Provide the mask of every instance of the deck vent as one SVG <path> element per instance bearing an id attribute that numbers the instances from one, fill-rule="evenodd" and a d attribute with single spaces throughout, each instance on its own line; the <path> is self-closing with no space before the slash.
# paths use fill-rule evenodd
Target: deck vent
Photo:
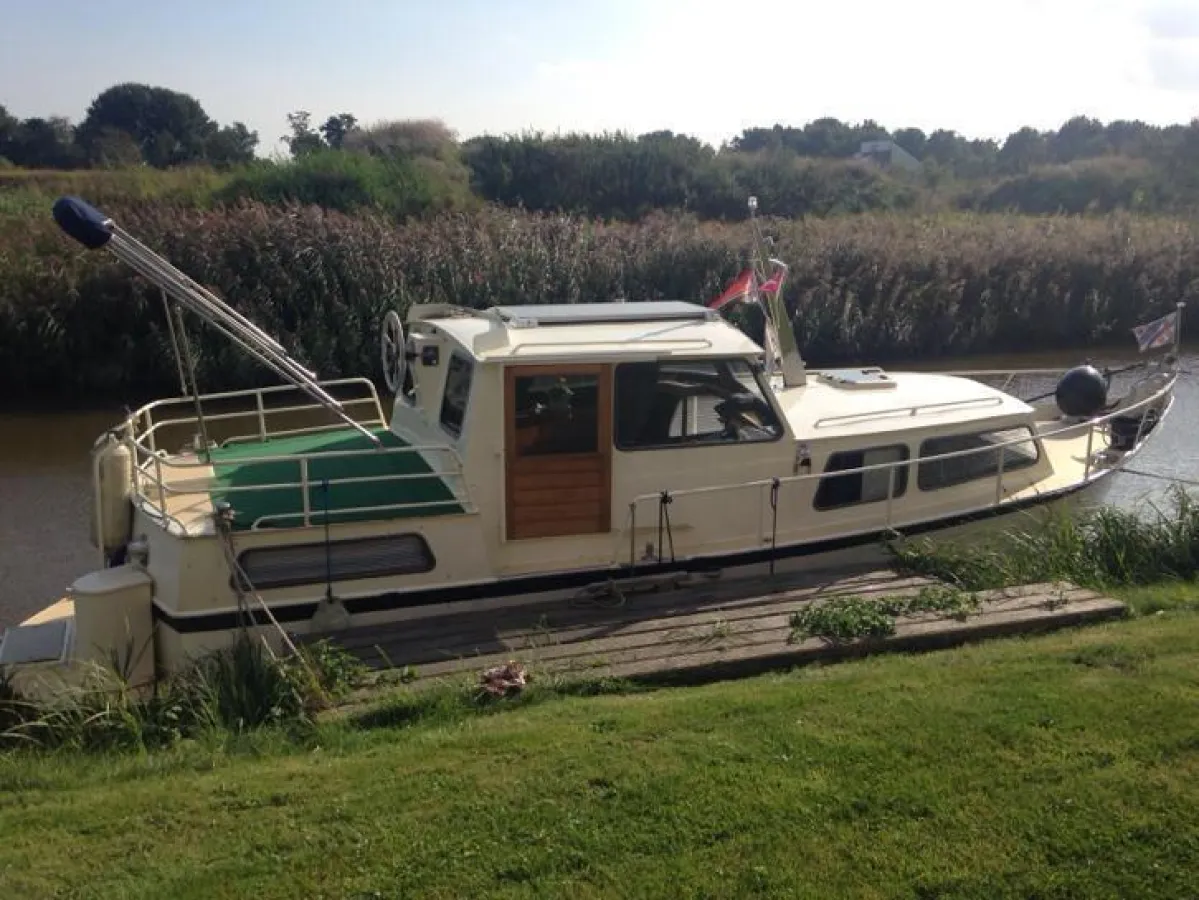
<path id="1" fill-rule="evenodd" d="M 876 367 L 865 368 L 828 370 L 819 373 L 819 379 L 824 383 L 838 388 L 858 390 L 867 389 L 890 389 L 896 387 L 896 382 L 880 368 Z"/>

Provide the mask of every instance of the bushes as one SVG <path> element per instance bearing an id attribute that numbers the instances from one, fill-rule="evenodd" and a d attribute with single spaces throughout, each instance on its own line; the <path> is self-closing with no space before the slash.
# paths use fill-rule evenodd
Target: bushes
<path id="1" fill-rule="evenodd" d="M 1123 210 L 1135 211 L 1169 209 L 1176 205 L 1159 170 L 1147 161 L 1118 158 L 1103 158 L 1064 165 L 1046 166 L 967 193 L 962 200 L 962 205 L 989 212 L 1006 211 L 1036 214 L 1077 214 Z"/>
<path id="2" fill-rule="evenodd" d="M 457 171 L 452 163 L 431 158 L 385 157 L 328 150 L 309 153 L 289 163 L 260 163 L 239 171 L 214 197 L 220 203 L 233 203 L 246 200 L 275 205 L 297 204 L 312 205 L 343 212 L 372 210 L 400 220 L 438 210 L 458 208 L 471 205 L 465 170 Z"/>
<path id="3" fill-rule="evenodd" d="M 349 216 L 308 207 L 270 208 L 248 202 L 234 209 L 203 211 L 150 207 L 104 211 L 196 280 L 215 289 L 326 377 L 377 372 L 377 327 L 384 310 L 417 302 L 453 302 L 478 308 L 492 304 L 676 298 L 699 302 L 715 295 L 743 266 L 750 235 L 745 224 L 702 223 L 691 217 L 656 214 L 635 225 L 485 208 L 396 226 L 376 215 Z M 768 224 L 778 255 L 792 265 L 785 293 L 803 354 L 815 364 L 1090 346 L 1101 340 L 1131 346 L 1131 325 L 1193 297 L 1199 287 L 1199 245 L 1189 223 L 1117 215 L 1103 219 L 866 215 Z M 178 390 L 159 295 L 106 254 L 83 252 L 57 232 L 47 213 L 39 222 L 0 229 L 0 380 L 9 398 L 138 399 L 147 393 Z M 273 382 L 275 378 L 208 329 L 192 334 L 202 387 L 212 389 Z"/>
<path id="4" fill-rule="evenodd" d="M 463 147 L 475 190 L 487 201 L 538 211 L 554 211 L 630 220 L 661 210 L 690 211 L 706 218 L 741 220 L 747 216 L 746 199 L 751 193 L 762 198 L 762 213 L 785 217 L 904 208 L 913 204 L 917 189 L 867 165 L 849 161 L 803 159 L 787 151 L 717 152 L 693 138 L 662 131 L 635 137 L 619 134 L 607 136 L 572 135 L 550 138 L 540 136 L 475 138 Z"/>

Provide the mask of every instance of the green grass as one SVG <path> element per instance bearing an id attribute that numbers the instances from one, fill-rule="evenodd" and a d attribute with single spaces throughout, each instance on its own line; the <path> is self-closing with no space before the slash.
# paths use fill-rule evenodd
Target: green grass
<path id="1" fill-rule="evenodd" d="M 80 195 L 95 205 L 153 202 L 182 206 L 206 208 L 212 205 L 215 193 L 228 183 L 232 176 L 204 166 L 191 166 L 167 170 L 139 167 L 108 170 L 33 170 L 16 168 L 0 169 L 0 218 L 24 214 L 46 216 L 54 200 L 64 194 Z"/>
<path id="2" fill-rule="evenodd" d="M 978 596 L 951 586 L 935 585 L 922 588 L 912 596 L 887 596 L 876 598 L 853 596 L 838 597 L 808 606 L 791 616 L 792 641 L 818 636 L 834 643 L 850 642 L 862 638 L 881 639 L 894 634 L 897 618 L 928 612 L 937 612 L 944 616 L 963 619 L 976 610 L 979 604 Z"/>
<path id="3" fill-rule="evenodd" d="M 541 896 L 802 897 L 1180 897 L 1199 881 L 1199 615 L 1171 612 L 1051 636 L 988 643 L 920 657 L 889 656 L 698 688 L 665 689 L 621 696 L 542 698 L 491 705 L 487 716 L 455 690 L 417 703 L 407 691 L 371 711 L 323 723 L 301 743 L 273 731 L 184 742 L 169 752 L 139 756 L 9 755 L 0 762 L 0 895 L 14 897 L 394 897 Z M 1199 597 L 1193 587 L 1174 595 L 1176 605 Z"/>

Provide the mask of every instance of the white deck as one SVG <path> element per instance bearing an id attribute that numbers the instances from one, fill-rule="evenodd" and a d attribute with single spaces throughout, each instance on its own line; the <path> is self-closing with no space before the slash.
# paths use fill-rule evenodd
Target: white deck
<path id="1" fill-rule="evenodd" d="M 894 388 L 847 388 L 823 383 L 816 372 L 810 372 L 805 386 L 784 389 L 775 395 L 797 439 L 803 441 L 883 433 L 907 432 L 926 426 L 978 422 L 1030 415 L 1033 408 L 1019 399 L 971 379 L 932 373 L 888 372 Z"/>

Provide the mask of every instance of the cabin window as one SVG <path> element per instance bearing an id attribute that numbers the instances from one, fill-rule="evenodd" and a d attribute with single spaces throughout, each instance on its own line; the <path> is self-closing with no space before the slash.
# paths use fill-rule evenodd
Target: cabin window
<path id="1" fill-rule="evenodd" d="M 513 398 L 516 451 L 521 457 L 554 454 L 591 454 L 599 452 L 599 393 L 600 375 L 596 373 L 547 373 L 532 375 L 518 375 L 513 382 Z"/>
<path id="2" fill-rule="evenodd" d="M 908 465 L 896 465 L 889 468 L 852 472 L 841 475 L 826 475 L 821 478 L 814 502 L 815 509 L 826 510 L 859 504 L 879 502 L 887 500 L 890 478 L 894 479 L 892 497 L 901 497 L 907 488 Z M 909 451 L 906 445 L 893 445 L 860 450 L 834 452 L 829 458 L 824 470 L 828 473 L 903 462 L 909 460 Z"/>
<path id="3" fill-rule="evenodd" d="M 1000 453 L 1003 452 L 1002 467 L 1005 473 L 1034 465 L 1039 460 L 1039 452 L 1029 427 L 960 435 L 940 436 L 928 439 L 921 444 L 918 472 L 918 485 L 921 491 L 932 491 L 998 475 L 1000 468 Z M 969 454 L 945 459 L 926 460 L 922 458 L 968 450 L 978 451 Z M 999 449 L 996 445 L 1027 438 L 1027 440 Z"/>
<path id="4" fill-rule="evenodd" d="M 615 406 L 615 443 L 620 450 L 633 450 L 703 445 L 772 441 L 782 437 L 783 428 L 754 369 L 744 359 L 724 360 L 660 361 L 619 364 L 616 369 Z"/>
<path id="5" fill-rule="evenodd" d="M 445 430 L 455 437 L 460 437 L 468 401 L 473 373 L 473 362 L 455 351 L 448 364 L 440 416 L 440 423 Z"/>
<path id="6" fill-rule="evenodd" d="M 339 581 L 431 572 L 436 563 L 425 538 L 417 533 L 382 537 L 332 541 L 327 546 L 322 542 L 250 549 L 240 554 L 238 561 L 254 588 L 264 589 L 313 584 L 324 584 L 327 577 Z"/>

